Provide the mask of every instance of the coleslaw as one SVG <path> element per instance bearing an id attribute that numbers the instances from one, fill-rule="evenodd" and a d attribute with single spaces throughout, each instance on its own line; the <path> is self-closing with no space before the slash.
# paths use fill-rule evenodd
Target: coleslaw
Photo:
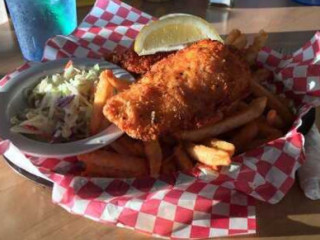
<path id="1" fill-rule="evenodd" d="M 91 116 L 94 91 L 95 86 L 99 80 L 100 68 L 98 64 L 86 70 L 81 70 L 74 67 L 71 61 L 66 66 L 63 73 L 59 73 L 48 76 L 42 79 L 38 85 L 34 88 L 26 91 L 26 96 L 28 103 L 28 107 L 21 113 L 11 119 L 11 131 L 23 134 L 35 139 L 52 143 L 68 142 L 78 140 L 89 136 L 89 124 Z"/>

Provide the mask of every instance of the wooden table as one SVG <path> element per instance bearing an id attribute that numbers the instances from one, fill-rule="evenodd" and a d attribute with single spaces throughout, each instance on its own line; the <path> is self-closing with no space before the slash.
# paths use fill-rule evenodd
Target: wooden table
<path id="1" fill-rule="evenodd" d="M 9 168 L 5 162 L 0 160 L 0 216 L 0 239 L 16 240 L 27 239 L 40 239 L 44 240 L 69 239 L 77 240 L 92 239 L 151 239 L 146 236 L 129 230 L 103 225 L 81 217 L 71 215 L 61 208 L 51 203 L 51 189 L 43 187 L 18 175 Z M 275 48 L 285 47 L 291 49 L 297 48 L 314 34 L 315 30 L 320 29 L 320 7 L 303 6 L 284 0 L 251 0 L 247 1 L 241 0 L 237 1 L 234 9 L 224 9 L 213 7 L 208 7 L 208 2 L 204 0 L 173 0 L 160 4 L 137 0 L 128 1 L 125 1 L 155 16 L 159 16 L 171 12 L 186 12 L 196 14 L 206 18 L 213 23 L 221 34 L 226 34 L 233 28 L 238 28 L 248 34 L 257 32 L 262 28 L 270 33 L 269 45 Z M 260 202 L 257 205 L 257 213 L 258 231 L 257 236 L 237 237 L 241 239 L 299 239 L 320 239 L 320 202 L 307 200 L 296 183 L 288 194 L 279 204 L 271 205 Z M 14 33 L 9 24 L 2 24 L 0 28 L 0 75 L 7 73 L 23 63 L 20 51 L 15 39 Z M 78 11 L 81 19 L 89 8 L 83 8 Z M 319 116 L 316 123 L 320 123 Z"/>

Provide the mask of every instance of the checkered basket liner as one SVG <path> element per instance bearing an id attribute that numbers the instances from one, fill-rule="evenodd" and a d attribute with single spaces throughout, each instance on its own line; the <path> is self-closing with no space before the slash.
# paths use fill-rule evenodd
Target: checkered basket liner
<path id="1" fill-rule="evenodd" d="M 313 107 L 320 105 L 320 34 L 318 31 L 312 39 L 292 55 L 282 55 L 270 49 L 265 48 L 260 52 L 257 60 L 259 64 L 273 71 L 274 79 L 266 83 L 269 89 L 293 100 L 297 109 L 296 120 L 287 134 L 256 149 L 235 157 L 231 167 L 222 169 L 219 175 L 208 175 L 196 168 L 188 172 L 181 172 L 156 178 L 151 177 L 130 179 L 91 178 L 77 176 L 78 161 L 75 156 L 61 159 L 35 157 L 24 155 L 12 144 L 7 140 L 0 141 L 0 152 L 10 159 L 17 156 L 23 161 L 31 161 L 44 175 L 52 180 L 54 184 L 52 196 L 53 201 L 72 213 L 80 215 L 102 223 L 109 223 L 159 237 L 188 239 L 193 238 L 206 238 L 255 233 L 256 228 L 255 209 L 255 199 L 274 204 L 281 200 L 293 184 L 296 171 L 304 161 L 304 137 L 297 130 L 301 124 L 301 117 Z M 118 0 L 97 0 L 94 7 L 75 31 L 70 36 L 56 36 L 46 42 L 43 61 L 65 58 L 79 57 L 102 58 L 106 53 L 127 49 L 132 43 L 142 26 L 154 18 Z M 0 80 L 0 87 L 22 71 L 29 68 L 33 64 L 28 63 Z"/>

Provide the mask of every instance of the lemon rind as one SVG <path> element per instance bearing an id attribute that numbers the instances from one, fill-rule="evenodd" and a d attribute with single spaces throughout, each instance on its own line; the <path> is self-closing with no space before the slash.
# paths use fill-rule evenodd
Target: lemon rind
<path id="1" fill-rule="evenodd" d="M 168 51 L 179 50 L 183 48 L 188 44 L 192 42 L 207 38 L 218 41 L 223 42 L 220 36 L 211 24 L 199 17 L 187 14 L 176 13 L 178 14 L 172 14 L 166 15 L 160 18 L 160 21 L 150 23 L 143 27 L 138 35 L 134 44 L 134 48 L 135 52 L 139 55 L 144 55 L 153 54 L 157 52 Z M 159 29 L 167 25 L 172 24 L 181 24 L 182 21 L 184 24 L 197 25 L 201 33 L 201 35 L 197 38 L 192 39 L 192 41 L 182 42 L 168 46 L 158 47 L 150 49 L 144 49 L 144 42 L 151 32 Z"/>

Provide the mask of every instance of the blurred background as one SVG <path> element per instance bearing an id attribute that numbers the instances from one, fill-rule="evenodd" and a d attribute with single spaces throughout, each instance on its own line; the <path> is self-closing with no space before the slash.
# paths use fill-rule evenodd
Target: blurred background
<path id="1" fill-rule="evenodd" d="M 320 7 L 316 6 L 305 5 L 292 0 L 197 0 L 125 0 L 123 1 L 156 17 L 175 12 L 190 13 L 204 18 L 213 23 L 215 27 L 221 35 L 224 35 L 234 28 L 239 28 L 243 32 L 250 35 L 257 32 L 262 28 L 270 34 L 268 46 L 288 53 L 293 51 L 310 38 L 316 30 L 320 29 Z M 23 60 L 14 29 L 10 20 L 10 16 L 5 5 L 5 0 L 0 0 L 0 63 L 5 65 L 1 68 L 0 76 L 11 70 L 16 66 L 21 64 Z M 77 25 L 83 18 L 91 9 L 95 1 L 91 0 L 71 0 L 76 2 Z M 31 0 L 18 1 L 20 0 L 7 0 L 8 3 L 17 2 L 26 2 Z M 315 3 L 320 1 L 314 0 L 300 0 L 311 3 Z M 40 2 L 50 2 L 53 0 L 43 0 Z M 285 44 L 286 49 L 282 49 Z M 13 65 L 8 63 L 14 62 Z"/>

